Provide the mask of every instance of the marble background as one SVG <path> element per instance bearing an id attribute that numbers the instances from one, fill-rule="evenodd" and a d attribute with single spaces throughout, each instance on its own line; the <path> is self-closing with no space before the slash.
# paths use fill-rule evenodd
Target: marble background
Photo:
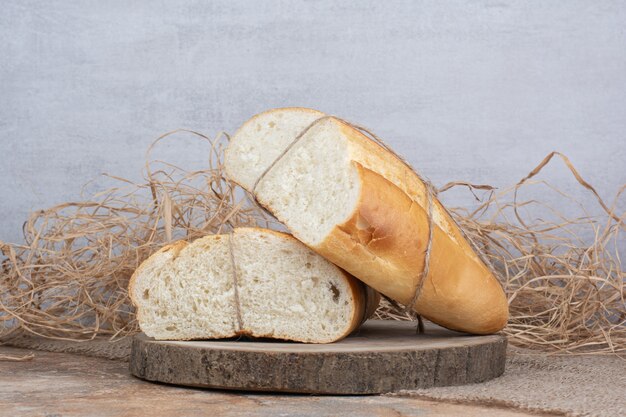
<path id="1" fill-rule="evenodd" d="M 364 124 L 383 137 L 438 186 L 455 179 L 504 186 L 515 183 L 553 149 L 567 154 L 582 173 L 609 201 L 626 178 L 626 3 L 619 1 L 325 1 L 76 1 L 4 1 L 0 12 L 0 241 L 20 241 L 22 224 L 29 211 L 80 197 L 81 186 L 104 172 L 139 180 L 147 146 L 160 134 L 182 126 L 212 135 L 223 129 L 232 133 L 247 117 L 269 108 L 294 105 L 313 107 Z M 187 137 L 160 147 L 154 156 L 192 167 L 203 167 L 206 159 L 206 147 Z M 594 207 L 592 197 L 574 182 L 560 163 L 550 166 L 543 176 Z M 450 204 L 473 204 L 471 194 L 459 191 L 446 198 Z M 104 185 L 90 184 L 90 192 Z"/>

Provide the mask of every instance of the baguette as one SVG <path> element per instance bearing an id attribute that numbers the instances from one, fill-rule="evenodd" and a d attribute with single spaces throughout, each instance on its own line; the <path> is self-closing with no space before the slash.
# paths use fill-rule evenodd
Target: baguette
<path id="1" fill-rule="evenodd" d="M 251 118 L 240 127 L 230 141 L 225 154 L 225 169 L 228 177 L 256 196 L 257 201 L 288 227 L 294 236 L 318 253 L 383 294 L 405 305 L 410 304 L 417 292 L 417 302 L 411 307 L 420 315 L 447 328 L 477 334 L 487 334 L 502 330 L 508 319 L 508 306 L 506 297 L 498 281 L 477 255 L 442 205 L 433 197 L 430 205 L 426 186 L 419 177 L 397 157 L 348 123 L 315 110 L 300 108 L 285 108 L 267 111 Z M 430 237 L 430 224 L 433 226 L 427 275 L 421 280 L 426 264 L 426 250 Z"/>
<path id="2" fill-rule="evenodd" d="M 258 228 L 238 228 L 233 235 L 210 235 L 189 243 L 181 241 L 166 246 L 144 261 L 132 276 L 129 286 L 129 295 L 137 310 L 137 316 L 141 331 L 158 340 L 182 340 L 227 338 L 243 335 L 317 343 L 327 343 L 341 339 L 358 327 L 365 318 L 371 314 L 378 304 L 377 294 L 365 288 L 363 284 L 309 249 L 290 235 Z M 233 259 L 237 276 L 233 276 Z"/>

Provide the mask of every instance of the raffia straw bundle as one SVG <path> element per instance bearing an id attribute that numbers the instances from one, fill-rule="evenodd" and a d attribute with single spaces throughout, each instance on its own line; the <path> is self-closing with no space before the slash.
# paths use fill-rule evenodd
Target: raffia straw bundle
<path id="1" fill-rule="evenodd" d="M 607 205 L 592 186 L 583 179 L 566 156 L 554 151 L 516 185 L 499 191 L 488 185 L 475 185 L 464 182 L 453 182 L 441 187 L 439 194 L 460 186 L 468 187 L 477 199 L 475 190 L 483 190 L 488 196 L 471 210 L 457 207 L 449 210 L 468 236 L 490 261 L 508 296 L 510 309 L 510 320 L 504 331 L 512 344 L 522 347 L 562 353 L 618 353 L 626 351 L 626 272 L 621 265 L 620 254 L 626 247 L 622 234 L 626 228 L 626 212 L 618 213 L 618 204 L 626 186 L 619 188 L 611 205 Z M 588 213 L 589 204 L 579 202 L 547 182 L 534 179 L 555 157 L 559 157 L 579 184 L 589 191 L 602 211 L 601 215 L 593 216 Z M 559 196 L 580 209 L 583 215 L 575 217 L 562 215 L 560 210 L 538 199 L 521 200 L 522 188 L 543 185 L 543 190 Z M 377 313 L 379 318 L 406 320 L 411 318 L 385 301 Z M 543 212 L 553 213 L 554 221 L 525 215 L 534 205 Z"/>
<path id="2" fill-rule="evenodd" d="M 592 186 L 583 179 L 566 156 L 553 151 L 536 167 L 516 185 L 497 193 L 493 193 L 474 210 L 453 209 L 454 216 L 471 240 L 478 244 L 494 266 L 508 296 L 511 317 L 505 331 L 515 345 L 565 353 L 616 353 L 626 351 L 626 271 L 622 268 L 620 254 L 626 247 L 622 234 L 626 228 L 626 210 L 618 214 L 618 204 L 626 184 L 620 187 L 611 206 L 607 205 Z M 556 157 L 560 158 L 580 185 L 586 189 L 602 210 L 602 215 L 594 216 L 588 213 L 589 204 L 583 204 L 544 181 L 531 180 Z M 519 197 L 524 186 L 543 185 L 544 189 L 562 197 L 572 206 L 578 206 L 583 215 L 576 217 L 562 215 L 562 210 L 536 199 L 523 200 Z M 554 220 L 524 216 L 524 209 L 537 205 L 544 212 L 551 212 Z M 450 183 L 441 189 L 446 190 L 465 183 Z"/>
<path id="3" fill-rule="evenodd" d="M 142 261 L 167 242 L 178 239 L 192 240 L 203 235 L 222 232 L 236 226 L 254 225 L 278 227 L 243 190 L 222 178 L 223 148 L 228 137 L 222 133 L 214 141 L 197 132 L 185 131 L 210 143 L 209 169 L 191 172 L 164 162 L 151 162 L 150 151 L 160 141 L 180 131 L 175 131 L 158 138 L 148 151 L 145 183 L 138 184 L 116 177 L 119 185 L 80 203 L 67 203 L 34 213 L 24 225 L 25 244 L 0 244 L 3 255 L 0 283 L 0 339 L 21 331 L 57 339 L 87 340 L 102 336 L 116 339 L 138 331 L 126 289 L 131 274 Z M 492 262 L 510 300 L 511 319 L 505 331 L 514 345 L 544 350 L 572 353 L 622 352 L 626 350 L 626 309 L 624 289 L 626 274 L 621 266 L 618 245 L 626 214 L 616 215 L 617 201 L 626 186 L 619 191 L 612 207 L 607 206 L 591 186 L 584 181 L 564 155 L 552 154 L 513 188 L 497 192 L 491 187 L 458 182 L 447 184 L 440 193 L 462 185 L 488 194 L 475 210 L 457 208 L 449 210 L 469 237 Z M 541 205 L 540 201 L 517 201 L 520 188 L 537 182 L 532 180 L 555 155 L 563 159 L 579 183 L 595 195 L 605 214 L 599 217 L 586 216 L 570 219 L 561 216 L 559 221 L 524 220 L 521 210 L 531 205 Z M 384 301 L 376 314 L 383 319 L 408 320 L 412 317 Z M 594 232 L 595 240 L 587 243 L 578 237 L 573 228 L 588 228 Z"/>

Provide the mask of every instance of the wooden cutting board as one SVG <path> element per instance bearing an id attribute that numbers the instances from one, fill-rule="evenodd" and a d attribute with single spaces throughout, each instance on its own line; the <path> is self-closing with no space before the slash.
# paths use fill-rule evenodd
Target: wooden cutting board
<path id="1" fill-rule="evenodd" d="M 306 344 L 286 342 L 239 340 L 205 341 L 156 341 L 140 333 L 133 340 L 129 369 L 133 375 L 147 380 L 188 386 L 240 390 L 327 394 L 371 394 L 411 389 L 482 382 L 500 376 L 504 371 L 506 352 L 506 339 L 503 335 L 473 336 L 451 331 L 426 322 L 425 334 L 416 334 L 415 323 L 371 320 L 365 323 L 359 331 L 338 342 L 330 344 Z"/>

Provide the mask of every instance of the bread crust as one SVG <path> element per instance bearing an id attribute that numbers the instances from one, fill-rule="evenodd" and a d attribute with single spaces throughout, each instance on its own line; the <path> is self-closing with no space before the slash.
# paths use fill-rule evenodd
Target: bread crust
<path id="1" fill-rule="evenodd" d="M 412 299 L 424 268 L 424 255 L 428 240 L 429 220 L 426 184 L 408 167 L 395 156 L 351 126 L 338 119 L 331 119 L 351 145 L 352 160 L 361 179 L 361 191 L 360 200 L 352 217 L 361 216 L 371 219 L 370 227 L 375 228 L 383 239 L 368 244 L 368 249 L 378 256 L 379 261 L 373 271 L 377 277 L 385 277 L 385 282 L 364 281 L 384 294 L 387 288 L 391 291 L 409 287 L 410 291 L 396 292 L 391 298 L 406 304 Z M 433 198 L 432 213 L 434 225 L 428 275 L 425 280 L 414 310 L 428 319 L 450 329 L 477 334 L 489 334 L 503 329 L 508 321 L 508 300 L 498 280 L 479 258 L 454 221 L 438 200 Z M 337 227 L 350 232 L 358 231 L 358 225 L 350 220 Z M 359 278 L 367 272 L 361 268 L 345 268 Z M 388 285 L 388 273 L 395 270 L 394 285 Z M 332 233 L 320 246 L 327 245 L 332 238 Z M 377 155 L 380 159 L 369 160 L 371 154 Z"/>
<path id="2" fill-rule="evenodd" d="M 425 209 L 428 205 L 426 184 L 408 167 L 394 155 L 352 126 L 336 118 L 328 118 L 319 123 L 331 123 L 349 143 L 351 163 L 358 174 L 361 186 L 358 204 L 348 220 L 336 226 L 321 243 L 309 247 L 380 292 L 403 304 L 410 302 L 421 278 L 429 230 L 429 217 Z M 496 278 L 480 259 L 453 220 L 437 199 L 433 198 L 432 213 L 434 224 L 429 270 L 414 309 L 429 320 L 451 329 L 476 334 L 487 334 L 499 331 L 506 325 L 508 318 L 508 303 L 503 290 Z M 273 208 L 259 196 L 259 202 L 271 212 Z M 289 111 L 292 109 L 276 109 L 265 113 Z M 291 230 L 297 238 L 297 231 Z M 293 111 L 303 111 L 300 107 Z"/>
<path id="3" fill-rule="evenodd" d="M 378 174 L 354 163 L 361 180 L 362 190 L 357 208 L 349 220 L 335 228 L 315 250 L 332 262 L 340 265 L 383 294 L 403 304 L 409 304 L 420 280 L 424 265 L 429 223 L 426 211 L 395 186 Z M 415 310 L 426 318 L 448 328 L 476 334 L 487 334 L 502 330 L 508 318 L 508 305 L 502 288 L 485 265 L 473 256 L 467 256 L 466 249 L 455 242 L 439 226 L 434 226 L 429 271 L 420 293 Z"/>

